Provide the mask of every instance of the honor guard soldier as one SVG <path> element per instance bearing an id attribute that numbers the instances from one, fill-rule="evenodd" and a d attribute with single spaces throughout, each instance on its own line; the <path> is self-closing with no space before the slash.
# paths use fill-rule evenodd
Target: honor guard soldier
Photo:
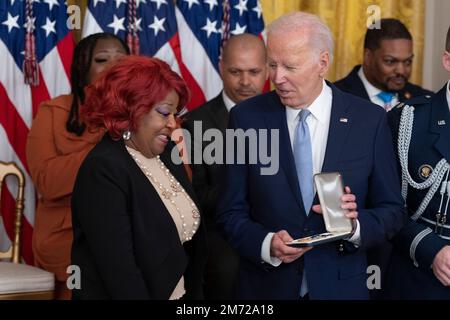
<path id="1" fill-rule="evenodd" d="M 407 27 L 399 19 L 386 18 L 379 21 L 380 28 L 367 29 L 364 39 L 364 45 L 362 65 L 358 65 L 344 78 L 334 83 L 338 88 L 376 104 L 388 111 L 401 102 L 417 97 L 434 94 L 410 82 L 414 58 L 413 45 L 413 38 Z M 369 291 L 372 299 L 380 299 L 383 295 L 383 290 L 386 286 L 387 269 L 392 249 L 391 244 L 387 241 L 373 248 L 368 249 L 368 264 L 378 266 L 381 271 L 381 289 Z"/>
<path id="2" fill-rule="evenodd" d="M 393 132 L 393 136 L 398 145 L 398 156 L 402 174 L 402 191 L 410 217 L 410 221 L 394 239 L 394 248 L 388 274 L 388 281 L 386 291 L 387 298 L 402 299 L 450 299 L 450 145 L 450 81 L 434 97 L 428 96 L 414 98 L 398 106 L 387 115 Z M 443 61 L 444 68 L 450 72 L 450 29 L 449 29 Z"/>

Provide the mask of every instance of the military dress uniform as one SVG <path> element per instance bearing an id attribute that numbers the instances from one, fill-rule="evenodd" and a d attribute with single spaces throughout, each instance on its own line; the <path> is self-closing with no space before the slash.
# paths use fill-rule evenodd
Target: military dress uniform
<path id="1" fill-rule="evenodd" d="M 402 192 L 406 202 L 410 220 L 398 235 L 393 240 L 394 248 L 388 273 L 388 278 L 386 288 L 386 298 L 409 299 L 450 299 L 450 287 L 445 287 L 435 276 L 431 267 L 436 254 L 445 246 L 450 244 L 450 175 L 450 114 L 448 97 L 448 84 L 442 90 L 433 97 L 429 96 L 418 97 L 405 102 L 388 113 L 388 118 L 398 150 L 398 158 L 402 174 Z"/>

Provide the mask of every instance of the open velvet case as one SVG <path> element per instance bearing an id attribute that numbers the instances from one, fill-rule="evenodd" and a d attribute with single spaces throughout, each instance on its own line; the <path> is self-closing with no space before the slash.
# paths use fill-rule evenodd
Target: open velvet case
<path id="1" fill-rule="evenodd" d="M 341 208 L 341 198 L 344 194 L 344 187 L 341 174 L 337 172 L 331 173 L 322 173 L 314 175 L 314 181 L 319 199 L 322 209 L 325 225 L 327 232 L 293 240 L 286 244 L 292 247 L 308 247 L 330 242 L 351 237 L 353 230 L 353 225 L 351 220 L 344 215 L 349 211 Z"/>

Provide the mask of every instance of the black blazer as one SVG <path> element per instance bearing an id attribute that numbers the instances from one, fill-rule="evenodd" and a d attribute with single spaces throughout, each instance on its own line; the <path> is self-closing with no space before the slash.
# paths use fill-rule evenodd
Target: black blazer
<path id="1" fill-rule="evenodd" d="M 193 163 L 191 166 L 193 173 L 193 187 L 205 212 L 207 223 L 214 224 L 214 217 L 219 195 L 219 187 L 223 179 L 222 179 L 224 166 L 220 164 L 197 164 Z M 224 137 L 228 122 L 229 114 L 224 103 L 221 91 L 218 96 L 200 107 L 189 112 L 185 117 L 182 126 L 190 132 L 193 139 L 194 135 L 194 121 L 202 121 L 202 136 L 206 130 L 214 128 L 220 130 Z M 211 142 L 207 141 L 202 143 L 201 150 L 202 152 Z M 191 152 L 194 150 L 194 144 L 191 140 Z M 194 159 L 191 154 L 191 159 Z"/>
<path id="2" fill-rule="evenodd" d="M 72 264 L 80 266 L 81 272 L 81 289 L 73 290 L 73 299 L 157 299 L 168 300 L 181 276 L 185 275 L 186 299 L 202 299 L 202 275 L 207 251 L 203 222 L 192 240 L 182 246 L 175 224 L 155 189 L 128 153 L 122 140 L 114 141 L 106 134 L 103 139 L 87 156 L 79 170 L 72 197 L 72 217 L 73 227 Z M 191 197 L 196 203 L 196 199 L 182 165 L 174 165 L 170 159 L 171 144 L 162 155 L 161 159 Z"/>
<path id="3" fill-rule="evenodd" d="M 356 65 L 353 69 L 346 77 L 342 79 L 335 82 L 336 87 L 344 91 L 370 101 L 370 99 L 362 81 L 359 76 L 358 72 L 362 65 Z M 398 92 L 398 96 L 399 102 L 403 102 L 408 99 L 419 96 L 429 95 L 433 95 L 434 93 L 411 83 L 407 82 L 404 88 Z"/>

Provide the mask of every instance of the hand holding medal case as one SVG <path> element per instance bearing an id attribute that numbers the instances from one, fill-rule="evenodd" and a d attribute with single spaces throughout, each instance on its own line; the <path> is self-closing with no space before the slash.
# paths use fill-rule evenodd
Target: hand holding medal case
<path id="1" fill-rule="evenodd" d="M 348 238 L 352 235 L 353 225 L 351 219 L 346 217 L 347 210 L 341 208 L 341 199 L 344 194 L 344 187 L 341 174 L 336 172 L 332 173 L 322 173 L 314 175 L 314 181 L 321 206 L 325 225 L 327 233 L 318 234 L 294 240 L 286 244 L 293 247 L 308 247 L 343 239 Z"/>

